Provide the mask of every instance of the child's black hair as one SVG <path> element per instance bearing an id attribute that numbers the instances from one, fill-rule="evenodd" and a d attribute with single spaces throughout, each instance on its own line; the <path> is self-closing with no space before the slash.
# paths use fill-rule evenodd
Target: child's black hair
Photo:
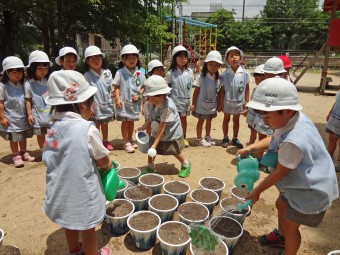
<path id="1" fill-rule="evenodd" d="M 106 68 L 107 70 L 107 64 L 104 57 L 102 57 L 102 63 L 101 68 L 105 70 Z M 86 62 L 88 61 L 86 61 L 89 57 L 86 59 L 85 58 L 84 64 L 85 62 L 84 67 L 85 71 L 89 71 L 90 69 L 90 65 Z"/>
<path id="2" fill-rule="evenodd" d="M 203 77 L 207 77 L 206 76 L 208 72 L 207 64 L 209 63 L 206 62 L 205 61 L 202 69 L 202 73 L 201 71 Z M 216 82 L 218 80 L 220 76 L 219 77 L 219 73 L 217 70 L 215 73 L 215 78 Z"/>
<path id="3" fill-rule="evenodd" d="M 187 58 L 188 56 L 189 58 L 188 53 L 187 51 L 180 51 L 178 52 L 173 56 L 169 70 L 174 71 L 177 69 L 176 59 L 182 52 L 186 52 L 187 56 Z M 188 69 L 188 63 L 189 61 L 185 64 L 184 69 Z"/>
<path id="4" fill-rule="evenodd" d="M 30 80 L 31 79 L 37 80 L 36 75 L 36 71 L 38 66 L 43 65 L 45 67 L 46 65 L 49 69 L 46 75 L 46 79 L 48 79 L 52 71 L 50 67 L 50 63 L 44 62 L 34 62 L 30 64 L 30 65 L 26 70 L 27 76 Z"/>
<path id="5" fill-rule="evenodd" d="M 7 71 L 11 69 L 6 69 L 8 70 L 4 71 L 1 81 L 1 82 L 5 84 L 6 83 L 10 80 L 9 75 L 8 77 Z M 24 70 L 22 67 L 23 71 L 23 76 L 21 80 L 20 79 L 21 84 L 24 84 L 25 76 Z"/>
<path id="6" fill-rule="evenodd" d="M 52 113 L 55 109 L 56 112 L 72 112 L 79 113 L 80 111 L 78 104 L 63 104 L 65 105 L 60 105 L 52 106 L 51 111 Z M 94 95 L 84 101 L 88 107 L 92 107 L 91 106 L 94 100 Z"/>
<path id="7" fill-rule="evenodd" d="M 132 55 L 137 56 L 137 61 L 136 65 L 139 70 L 140 70 L 140 69 L 142 66 L 141 62 L 139 58 L 139 55 L 137 54 L 126 54 L 122 55 L 123 60 L 125 56 Z M 125 65 L 123 61 L 120 61 L 118 65 L 118 69 L 120 69 L 124 67 Z"/>

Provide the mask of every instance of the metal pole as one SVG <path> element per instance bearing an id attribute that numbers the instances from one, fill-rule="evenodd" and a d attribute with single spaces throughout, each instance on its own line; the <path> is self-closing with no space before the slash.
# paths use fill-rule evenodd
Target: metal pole
<path id="1" fill-rule="evenodd" d="M 150 51 L 150 35 L 147 35 L 146 38 L 146 57 L 145 70 L 147 70 L 147 64 L 148 64 L 150 60 L 150 55 L 149 57 Z M 146 15 L 148 19 L 148 2 L 149 1 L 145 0 L 146 8 Z"/>
<path id="2" fill-rule="evenodd" d="M 242 24 L 244 21 L 245 7 L 245 0 L 243 0 L 243 4 L 242 15 Z"/>

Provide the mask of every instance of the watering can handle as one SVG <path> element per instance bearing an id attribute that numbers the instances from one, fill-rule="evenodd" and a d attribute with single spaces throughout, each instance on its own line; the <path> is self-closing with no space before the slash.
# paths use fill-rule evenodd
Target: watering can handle
<path id="1" fill-rule="evenodd" d="M 113 159 L 111 162 L 113 166 L 114 169 L 117 169 L 117 165 L 115 161 Z"/>
<path id="2" fill-rule="evenodd" d="M 240 154 L 238 155 L 237 156 L 238 160 L 241 161 L 242 159 Z M 247 156 L 247 158 L 254 159 L 249 153 Z"/>

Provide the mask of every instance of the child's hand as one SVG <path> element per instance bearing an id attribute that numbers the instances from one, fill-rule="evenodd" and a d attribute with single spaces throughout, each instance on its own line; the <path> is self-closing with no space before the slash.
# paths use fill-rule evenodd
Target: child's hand
<path id="1" fill-rule="evenodd" d="M 191 111 L 193 112 L 195 109 L 195 105 L 191 105 L 190 110 Z"/>
<path id="2" fill-rule="evenodd" d="M 236 156 L 240 155 L 241 157 L 242 158 L 247 157 L 245 156 L 250 155 L 250 151 L 247 147 L 242 149 L 241 149 L 236 152 Z"/>
<path id="3" fill-rule="evenodd" d="M 248 108 L 246 107 L 245 107 L 243 112 L 241 112 L 242 116 L 246 117 L 248 112 Z"/>
<path id="4" fill-rule="evenodd" d="M 31 113 L 30 115 L 29 113 L 28 117 L 28 121 L 31 126 L 35 125 L 34 124 L 34 119 Z"/>
<path id="5" fill-rule="evenodd" d="M 138 102 L 139 98 L 139 95 L 135 95 L 137 96 L 132 96 L 132 102 Z"/>
<path id="6" fill-rule="evenodd" d="M 0 119 L 0 123 L 5 126 L 8 127 L 10 123 L 8 119 L 5 117 L 4 117 Z"/>
<path id="7" fill-rule="evenodd" d="M 247 200 L 251 199 L 253 204 L 254 204 L 259 200 L 260 194 L 261 193 L 259 193 L 254 190 L 245 198 Z"/>
<path id="8" fill-rule="evenodd" d="M 117 99 L 116 102 L 116 107 L 121 108 L 122 108 L 122 103 L 120 99 Z"/>

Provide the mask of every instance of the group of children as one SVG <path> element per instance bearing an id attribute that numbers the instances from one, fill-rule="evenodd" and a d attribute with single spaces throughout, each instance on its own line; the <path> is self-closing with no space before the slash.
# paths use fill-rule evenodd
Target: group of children
<path id="1" fill-rule="evenodd" d="M 73 48 L 68 47 L 62 48 L 56 62 L 63 70 L 50 73 L 51 63 L 44 52 L 34 51 L 30 54 L 26 82 L 24 78 L 24 65 L 19 58 L 11 56 L 3 60 L 3 76 L 0 88 L 0 135 L 10 142 L 14 166 L 23 167 L 23 161 L 35 161 L 26 150 L 26 138 L 37 135 L 39 147 L 44 150 L 42 159 L 47 168 L 46 177 L 46 194 L 43 209 L 50 219 L 64 228 L 69 254 L 113 254 L 109 246 L 98 250 L 97 245 L 95 227 L 102 222 L 105 216 L 105 199 L 100 181 L 99 171 L 108 171 L 112 166 L 108 156 L 113 147 L 108 140 L 108 123 L 115 119 L 122 122 L 123 148 L 130 153 L 137 149 L 133 139 L 134 121 L 139 120 L 142 107 L 146 122 L 135 130 L 147 130 L 151 137 L 149 146 L 160 155 L 174 155 L 182 165 L 178 177 L 187 177 L 191 170 L 191 164 L 183 154 L 184 147 L 189 145 L 186 139 L 187 117 L 190 113 L 198 119 L 196 127 L 197 137 L 194 144 L 207 147 L 216 143 L 211 136 L 212 119 L 216 117 L 218 112 L 223 112 L 224 116 L 222 127 L 223 133 L 222 147 L 226 148 L 231 144 L 239 148 L 238 154 L 245 156 L 251 153 L 260 158 L 276 154 L 275 169 L 246 197 L 255 203 L 263 191 L 274 185 L 279 189 L 277 202 L 279 225 L 273 232 L 260 238 L 261 245 L 285 245 L 285 255 L 296 254 L 301 242 L 300 225 L 316 227 L 322 220 L 332 201 L 339 197 L 337 181 L 332 160 L 317 130 L 312 123 L 302 112 L 295 86 L 287 80 L 289 76 L 282 60 L 274 57 L 267 60 L 265 64 L 257 67 L 254 72 L 256 87 L 250 97 L 249 85 L 251 78 L 249 73 L 241 64 L 244 52 L 234 46 L 228 48 L 224 58 L 229 67 L 220 75 L 219 70 L 223 62 L 221 54 L 212 50 L 205 59 L 201 73 L 195 81 L 193 71 L 188 68 L 188 51 L 181 45 L 173 48 L 171 65 L 168 73 L 160 61 L 154 60 L 148 63 L 148 80 L 140 70 L 139 51 L 133 44 L 122 47 L 120 68 L 114 78 L 106 65 L 104 55 L 97 46 L 89 46 L 85 51 L 85 75 L 80 74 L 74 70 L 79 57 Z M 249 145 L 244 148 L 238 137 L 240 115 L 245 115 L 250 131 Z M 327 125 L 327 131 L 337 138 L 337 129 L 334 128 L 338 113 L 338 103 L 336 102 L 328 118 L 334 123 Z M 154 172 L 154 155 L 148 155 L 148 165 L 142 173 Z M 228 135 L 228 125 L 232 117 L 233 123 L 233 134 L 230 141 Z M 205 136 L 201 133 L 205 121 Z M 259 141 L 255 142 L 258 134 Z"/>

